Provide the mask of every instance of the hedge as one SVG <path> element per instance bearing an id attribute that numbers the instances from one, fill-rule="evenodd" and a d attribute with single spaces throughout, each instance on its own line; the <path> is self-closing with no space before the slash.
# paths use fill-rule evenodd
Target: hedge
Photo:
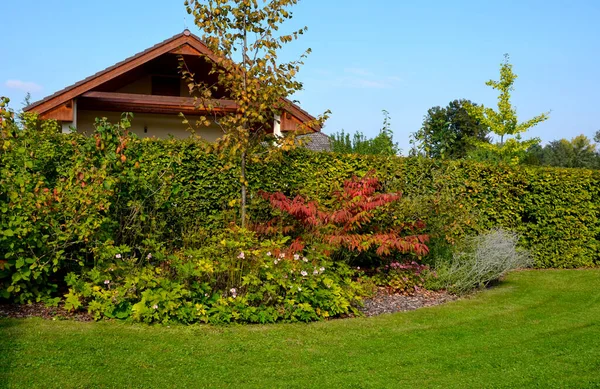
<path id="1" fill-rule="evenodd" d="M 254 163 L 249 165 L 250 212 L 259 221 L 262 213 L 268 211 L 257 195 L 259 190 L 270 192 L 281 191 L 288 195 L 298 194 L 326 205 L 332 201 L 330 194 L 347 179 L 374 170 L 388 191 L 402 191 L 405 198 L 412 201 L 411 206 L 397 212 L 408 212 L 420 206 L 418 216 L 428 222 L 434 223 L 444 217 L 452 223 L 455 234 L 464 234 L 499 226 L 521 233 L 523 245 L 531 251 L 539 268 L 570 268 L 600 265 L 600 171 L 577 169 L 497 166 L 468 161 L 443 161 L 415 158 L 346 155 L 297 149 L 283 154 L 280 160 Z M 127 150 L 128 160 L 139 160 L 139 169 L 153 179 L 144 185 L 154 185 L 160 177 L 156 172 L 167 171 L 171 194 L 167 204 L 157 208 L 166 226 L 164 239 L 181 239 L 181 229 L 210 228 L 238 215 L 239 177 L 234 168 L 229 168 L 201 144 L 190 140 L 159 140 L 146 139 L 131 142 Z M 72 164 L 70 151 L 76 142 L 85 142 L 79 135 L 72 134 L 40 142 L 48 149 L 26 158 L 40 159 L 29 168 L 35 170 L 40 166 L 40 173 L 50 185 L 60 167 Z M 9 217 L 13 201 L 0 192 L 0 206 L 2 217 Z M 113 215 L 116 224 L 122 215 Z"/>
<path id="2" fill-rule="evenodd" d="M 499 226 L 521 233 L 523 245 L 531 251 L 538 268 L 570 268 L 600 265 L 600 171 L 577 169 L 497 166 L 468 161 L 438 161 L 416 158 L 345 155 L 324 152 L 318 153 L 299 149 L 284 155 L 279 161 L 255 163 L 250 166 L 249 178 L 251 195 L 255 195 L 259 190 L 283 192 L 290 195 L 300 194 L 325 204 L 330 200 L 330 193 L 346 179 L 375 170 L 377 175 L 386 185 L 387 189 L 400 191 L 408 198 L 432 194 L 442 185 L 451 192 L 453 205 L 475 214 L 474 229 L 484 229 Z M 215 156 L 207 153 L 192 142 L 183 141 L 143 141 L 138 144 L 147 159 L 158 160 L 164 164 L 176 162 L 174 168 L 176 179 L 183 189 L 174 201 L 178 208 L 177 222 L 184 223 L 192 222 L 209 225 L 214 218 L 229 209 L 235 216 L 235 202 L 238 197 L 238 176 L 234 170 L 226 170 Z M 250 204 L 258 207 L 256 200 Z"/>

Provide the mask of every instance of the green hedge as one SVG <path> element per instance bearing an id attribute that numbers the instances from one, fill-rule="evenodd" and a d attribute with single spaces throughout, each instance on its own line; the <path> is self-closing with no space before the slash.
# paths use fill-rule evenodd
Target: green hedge
<path id="1" fill-rule="evenodd" d="M 256 193 L 260 190 L 271 192 L 281 191 L 289 195 L 299 194 L 327 205 L 331 200 L 331 192 L 352 176 L 362 176 L 373 169 L 389 191 L 400 191 L 413 203 L 397 212 L 412 212 L 411 217 L 423 218 L 428 224 L 452 223 L 455 235 L 501 226 L 521 233 L 523 245 L 531 251 L 539 268 L 568 268 L 600 265 L 600 170 L 496 166 L 469 161 L 439 161 L 416 158 L 387 157 L 318 153 L 300 149 L 283 155 L 278 161 L 252 163 L 249 169 L 251 215 L 258 220 L 270 211 Z M 224 163 L 198 143 L 191 141 L 145 139 L 131 142 L 127 152 L 133 160 L 139 160 L 140 177 L 153 177 L 146 185 L 161 179 L 156 172 L 164 171 L 172 188 L 171 199 L 157 210 L 166 228 L 161 239 L 176 245 L 183 229 L 195 228 L 206 229 L 238 216 L 239 177 L 235 169 L 227 169 Z M 58 152 L 73 149 L 74 139 L 83 142 L 77 135 L 51 138 L 52 142 L 39 143 L 51 145 L 51 150 L 39 154 L 43 156 L 40 166 L 53 171 L 72 163 L 69 152 Z M 7 217 L 13 205 L 7 197 L 2 216 Z M 42 172 L 47 181 L 55 174 Z M 118 223 L 120 215 L 108 215 Z M 0 193 L 0 203 L 5 194 Z"/>
<path id="2" fill-rule="evenodd" d="M 344 155 L 297 150 L 283 156 L 279 161 L 250 165 L 250 193 L 255 195 L 258 190 L 281 191 L 290 195 L 299 194 L 326 204 L 330 201 L 330 193 L 346 179 L 375 170 L 388 189 L 402 191 L 405 197 L 418 199 L 422 196 L 434 194 L 442 186 L 452 193 L 451 201 L 455 209 L 461 208 L 474 214 L 473 229 L 483 229 L 500 226 L 519 232 L 524 245 L 531 251 L 539 268 L 568 268 L 600 265 L 600 171 L 552 168 L 495 166 L 469 161 L 451 161 L 445 162 L 414 158 Z M 204 152 L 192 142 L 170 141 L 145 141 L 138 144 L 147 158 L 173 164 L 176 178 L 183 189 L 173 201 L 179 208 L 174 223 L 199 223 L 208 226 L 216 216 L 229 209 L 232 215 L 236 214 L 235 201 L 238 197 L 237 173 L 233 170 L 226 170 L 217 158 Z M 260 201 L 255 201 L 250 203 L 257 214 Z"/>

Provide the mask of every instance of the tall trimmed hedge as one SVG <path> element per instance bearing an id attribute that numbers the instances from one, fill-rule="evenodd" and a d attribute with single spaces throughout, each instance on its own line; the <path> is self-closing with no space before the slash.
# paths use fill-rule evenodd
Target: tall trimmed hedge
<path id="1" fill-rule="evenodd" d="M 288 195 L 298 194 L 326 205 L 332 203 L 331 192 L 352 176 L 361 176 L 374 169 L 388 191 L 402 191 L 413 207 L 421 206 L 418 216 L 427 222 L 444 219 L 454 223 L 458 234 L 479 231 L 499 226 L 521 233 L 523 243 L 532 253 L 539 268 L 567 268 L 600 265 L 600 170 L 496 166 L 467 161 L 441 161 L 415 158 L 387 157 L 317 153 L 301 149 L 283 155 L 279 161 L 254 163 L 249 166 L 250 212 L 256 218 L 270 211 L 257 194 L 260 189 L 268 192 L 281 191 Z M 136 161 L 136 184 L 128 188 L 126 179 L 120 196 L 125 199 L 140 191 L 153 194 L 158 181 L 169 182 L 162 190 L 169 198 L 151 208 L 158 216 L 162 227 L 145 226 L 157 241 L 177 245 L 183 230 L 205 229 L 221 225 L 223 221 L 237 216 L 239 203 L 239 174 L 210 153 L 199 143 L 189 141 L 144 139 L 131 142 L 126 152 L 128 161 Z M 5 221 L 14 216 L 4 228 L 26 228 L 10 224 L 25 218 L 15 214 L 18 205 L 30 197 L 24 195 L 31 188 L 41 186 L 35 180 L 49 181 L 42 187 L 66 186 L 68 181 L 53 182 L 53 177 L 74 163 L 77 153 L 70 152 L 75 144 L 89 142 L 75 134 L 67 136 L 53 136 L 45 140 L 31 140 L 35 145 L 35 154 L 22 147 L 7 147 L 3 158 L 16 163 L 14 169 L 5 164 L 8 172 L 19 173 L 21 160 L 28 160 L 23 166 L 31 171 L 30 184 L 20 186 L 21 197 L 0 192 L 0 215 Z M 126 215 L 106 215 L 107 223 L 119 224 Z M 11 181 L 11 176 L 0 177 L 0 182 Z M 124 204 L 124 209 L 132 210 L 136 205 Z M 148 233 L 140 230 L 135 232 L 142 238 Z M 437 196 L 443 188 L 445 196 Z M 4 239 L 14 239 L 5 233 Z M 144 220 L 137 224 L 144 227 Z"/>
<path id="2" fill-rule="evenodd" d="M 346 179 L 375 170 L 388 189 L 402 191 L 407 198 L 433 193 L 441 184 L 451 191 L 453 204 L 475 214 L 474 226 L 480 229 L 502 226 L 520 233 L 524 244 L 532 253 L 539 268 L 568 268 L 600 265 L 600 171 L 577 169 L 495 166 L 469 161 L 438 161 L 414 158 L 344 155 L 297 150 L 283 156 L 279 161 L 251 165 L 249 175 L 251 194 L 255 195 L 259 190 L 283 192 L 290 195 L 300 194 L 325 204 L 331 201 L 330 193 Z M 228 210 L 235 216 L 238 194 L 237 173 L 233 170 L 225 170 L 217 158 L 199 149 L 194 143 L 177 141 L 144 141 L 139 143 L 148 159 L 171 165 L 182 188 L 174 201 L 179 211 L 176 222 L 208 224 L 218 215 Z"/>

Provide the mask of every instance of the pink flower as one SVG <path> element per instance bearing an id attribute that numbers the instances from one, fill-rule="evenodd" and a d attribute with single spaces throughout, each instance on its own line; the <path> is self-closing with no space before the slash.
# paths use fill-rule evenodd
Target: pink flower
<path id="1" fill-rule="evenodd" d="M 244 252 L 240 252 L 240 253 L 237 258 L 240 259 L 244 259 L 245 257 L 245 256 Z"/>
<path id="2" fill-rule="evenodd" d="M 279 256 L 279 258 L 283 259 L 284 257 L 285 259 L 285 254 L 284 253 L 280 253 Z"/>
<path id="3" fill-rule="evenodd" d="M 233 298 L 235 298 L 237 295 L 237 289 L 235 288 L 231 288 L 230 290 L 230 294 L 231 293 Z"/>
<path id="4" fill-rule="evenodd" d="M 302 276 L 306 276 L 309 274 L 307 272 L 303 270 L 302 272 L 301 270 L 301 274 Z"/>
<path id="5" fill-rule="evenodd" d="M 272 255 L 270 251 L 266 253 L 267 256 L 271 256 Z"/>
<path id="6" fill-rule="evenodd" d="M 299 260 L 300 258 L 301 257 L 297 254 L 294 254 L 294 260 Z"/>
<path id="7" fill-rule="evenodd" d="M 150 252 L 147 256 L 147 260 L 148 260 L 152 259 L 152 255 Z"/>

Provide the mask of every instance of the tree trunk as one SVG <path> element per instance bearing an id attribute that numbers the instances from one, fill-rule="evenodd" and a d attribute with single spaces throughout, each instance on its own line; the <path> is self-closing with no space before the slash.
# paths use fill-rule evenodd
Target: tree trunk
<path id="1" fill-rule="evenodd" d="M 241 180 L 241 227 L 244 228 L 246 227 L 246 215 L 247 197 L 246 174 L 246 151 L 244 150 L 241 156 L 241 176 L 240 174 Z"/>

